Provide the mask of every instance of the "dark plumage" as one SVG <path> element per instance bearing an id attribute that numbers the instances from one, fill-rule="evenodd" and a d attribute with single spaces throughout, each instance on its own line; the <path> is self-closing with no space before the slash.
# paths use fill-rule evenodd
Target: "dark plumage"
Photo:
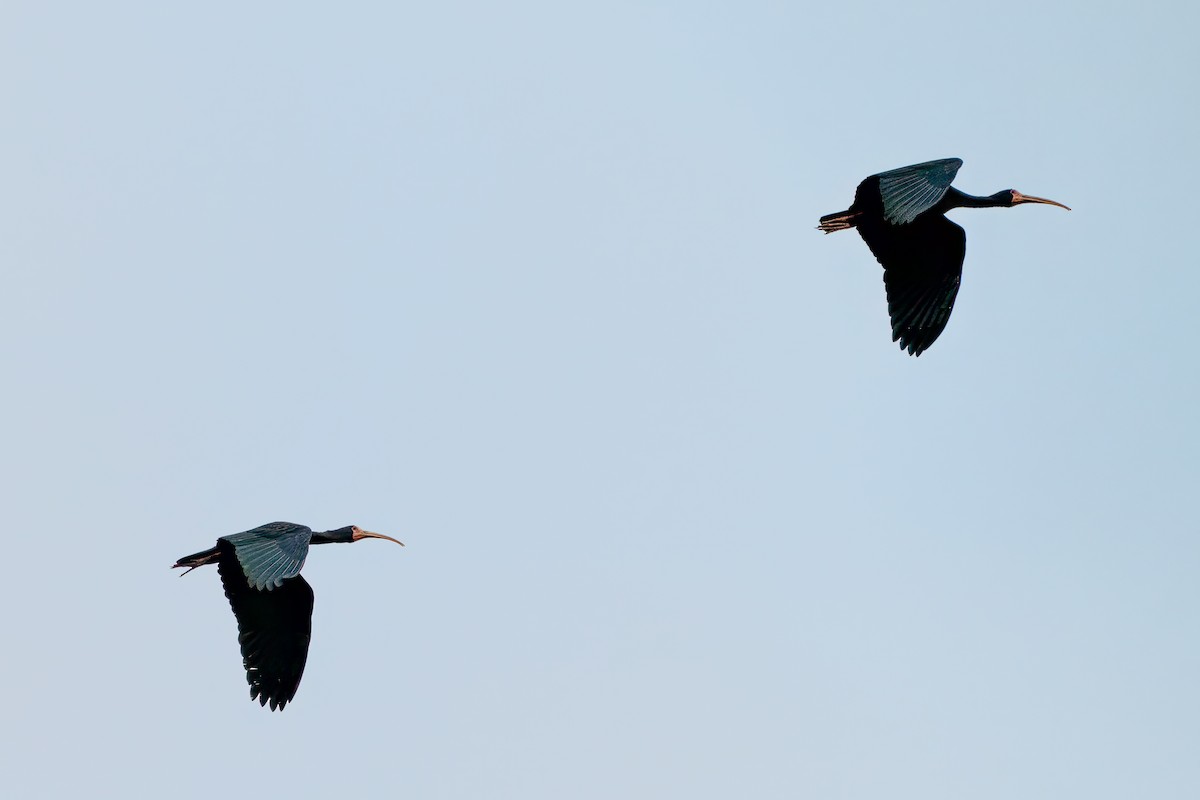
<path id="1" fill-rule="evenodd" d="M 350 526 L 331 531 L 315 532 L 305 526 L 284 522 L 274 522 L 246 531 L 219 538 L 215 547 L 179 559 L 172 568 L 188 568 L 184 575 L 199 566 L 216 563 L 226 595 L 238 623 L 240 646 L 251 698 L 280 711 L 294 698 L 304 670 L 311 634 L 311 618 L 314 602 L 313 590 L 300 574 L 310 544 L 357 541 L 364 538 L 378 538 L 404 544 L 391 537 Z"/>
<path id="2" fill-rule="evenodd" d="M 970 196 L 950 186 L 963 161 L 955 158 L 927 162 L 873 175 L 860 182 L 850 209 L 821 217 L 819 230 L 830 233 L 855 227 L 883 268 L 893 339 L 912 355 L 919 355 L 931 345 L 946 327 L 959 287 L 965 253 L 965 231 L 943 215 L 950 209 L 961 207 L 1008 207 L 1024 203 L 1041 203 L 1067 208 L 1060 203 L 1007 190 L 985 197 Z"/>

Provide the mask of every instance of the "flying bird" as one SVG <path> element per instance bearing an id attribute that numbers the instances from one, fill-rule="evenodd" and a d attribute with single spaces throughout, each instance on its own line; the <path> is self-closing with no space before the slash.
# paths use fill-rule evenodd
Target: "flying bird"
<path id="1" fill-rule="evenodd" d="M 1008 189 L 983 197 L 966 194 L 950 186 L 963 162 L 961 158 L 948 158 L 908 166 L 869 176 L 858 185 L 853 203 L 848 210 L 821 217 L 818 230 L 830 233 L 855 227 L 883 268 L 893 340 L 912 355 L 920 356 L 945 329 L 958 291 L 965 253 L 965 231 L 943 215 L 953 208 L 1009 207 L 1026 203 L 1048 204 L 1071 210 L 1061 203 Z"/>
<path id="2" fill-rule="evenodd" d="M 183 575 L 200 566 L 216 563 L 224 589 L 238 623 L 239 641 L 251 697 L 262 705 L 281 710 L 294 698 L 303 673 L 309 647 L 314 594 L 308 583 L 299 575 L 311 544 L 358 541 L 365 538 L 378 538 L 404 545 L 392 537 L 351 526 L 318 533 L 305 526 L 287 522 L 273 522 L 243 532 L 220 537 L 214 547 L 179 559 L 172 568 L 187 568 Z"/>

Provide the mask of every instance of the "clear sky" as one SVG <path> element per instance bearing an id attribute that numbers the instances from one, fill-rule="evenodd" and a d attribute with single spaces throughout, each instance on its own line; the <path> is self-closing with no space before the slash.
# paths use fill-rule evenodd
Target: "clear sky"
<path id="1" fill-rule="evenodd" d="M 1200 797 L 1200 572 L 1196 212 L 1200 11 L 1188 3 L 232 3 L 6 2 L 0 10 L 0 344 L 3 368 L 4 658 L 0 660 L 0 772 L 10 797 L 811 798 L 855 800 Z M 881 170 L 952 155 L 965 159 L 955 185 L 978 195 L 1011 187 L 1073 206 L 954 211 L 969 240 L 962 290 L 946 333 L 918 360 L 891 344 L 880 269 L 856 234 L 820 235 L 818 216 L 847 208 L 859 179 Z M 249 702 L 231 615 L 212 567 L 180 579 L 169 564 L 224 535 L 280 518 L 326 529 L 354 523 L 405 540 L 316 548 L 304 571 L 317 596 L 311 657 L 295 704 L 274 715 Z"/>

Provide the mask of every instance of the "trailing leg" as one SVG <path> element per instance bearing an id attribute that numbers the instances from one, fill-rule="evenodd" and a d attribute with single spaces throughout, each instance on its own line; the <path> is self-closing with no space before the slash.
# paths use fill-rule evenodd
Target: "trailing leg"
<path id="1" fill-rule="evenodd" d="M 820 223 L 818 229 L 827 234 L 834 232 L 851 228 L 857 226 L 857 219 L 862 212 L 853 212 L 848 210 L 824 216 L 820 218 Z"/>

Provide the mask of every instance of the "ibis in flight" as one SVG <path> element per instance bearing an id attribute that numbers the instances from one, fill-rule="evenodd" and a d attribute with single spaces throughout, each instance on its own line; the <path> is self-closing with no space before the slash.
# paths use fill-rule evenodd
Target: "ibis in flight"
<path id="1" fill-rule="evenodd" d="M 352 526 L 316 533 L 306 526 L 285 522 L 273 522 L 242 532 L 220 537 L 214 547 L 179 559 L 172 568 L 188 568 L 183 574 L 204 565 L 216 563 L 227 599 L 238 622 L 239 641 L 251 698 L 280 711 L 294 698 L 303 673 L 309 647 L 314 596 L 312 589 L 300 574 L 311 544 L 354 542 L 367 538 L 383 539 L 404 545 L 391 537 Z"/>
<path id="2" fill-rule="evenodd" d="M 958 157 L 927 162 L 875 174 L 860 182 L 850 209 L 821 217 L 818 230 L 830 233 L 855 227 L 883 268 L 893 340 L 912 355 L 918 356 L 936 340 L 946 326 L 959 288 L 965 252 L 965 231 L 943 215 L 953 208 L 1010 207 L 1026 203 L 1048 204 L 1071 210 L 1061 203 L 1007 189 L 988 196 L 972 196 L 950 186 L 963 162 Z"/>

